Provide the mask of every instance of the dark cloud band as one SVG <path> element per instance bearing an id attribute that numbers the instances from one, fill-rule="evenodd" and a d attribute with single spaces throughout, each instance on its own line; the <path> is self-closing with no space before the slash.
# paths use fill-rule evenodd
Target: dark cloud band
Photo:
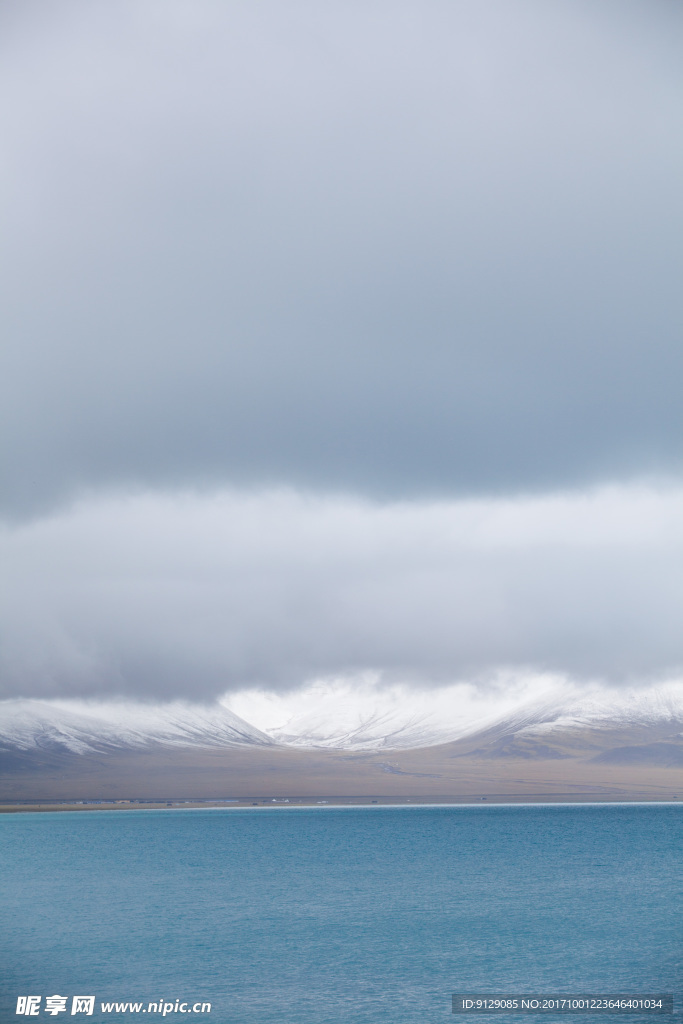
<path id="1" fill-rule="evenodd" d="M 681 162 L 680 131 L 682 9 L 656 0 L 623 3 L 460 2 L 329 4 L 127 2 L 41 5 L 6 5 L 2 90 L 8 109 L 5 147 L 9 154 L 2 227 L 6 251 L 2 390 L 5 513 L 22 516 L 97 486 L 290 485 L 393 497 L 530 491 L 681 470 Z"/>

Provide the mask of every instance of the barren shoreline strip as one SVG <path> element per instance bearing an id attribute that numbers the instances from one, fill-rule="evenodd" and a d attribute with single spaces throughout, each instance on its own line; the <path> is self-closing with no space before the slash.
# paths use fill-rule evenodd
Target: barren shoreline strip
<path id="1" fill-rule="evenodd" d="M 639 756 L 617 760 L 601 756 L 623 747 L 630 735 L 594 734 L 579 737 L 559 736 L 551 750 L 547 741 L 541 753 L 519 743 L 475 740 L 402 751 L 297 750 L 280 747 L 170 748 L 163 745 L 79 754 L 51 749 L 0 753 L 0 808 L 80 809 L 191 806 L 287 806 L 291 805 L 443 803 L 661 802 L 683 800 L 683 768 L 678 757 L 661 764 L 659 745 L 649 742 L 634 749 Z"/>
<path id="2" fill-rule="evenodd" d="M 126 811 L 147 810 L 186 810 L 209 809 L 215 810 L 256 809 L 274 810 L 303 808 L 324 810 L 339 807 L 411 807 L 478 806 L 580 804 L 616 804 L 635 803 L 683 805 L 683 801 L 662 796 L 644 796 L 640 794 L 623 794 L 619 798 L 591 793 L 557 793 L 549 800 L 547 794 L 495 794 L 489 797 L 470 797 L 458 795 L 451 798 L 387 797 L 368 798 L 355 796 L 318 799 L 292 797 L 285 800 L 277 798 L 259 797 L 253 799 L 221 800 L 78 801 L 14 803 L 0 804 L 0 814 L 32 812 Z"/>

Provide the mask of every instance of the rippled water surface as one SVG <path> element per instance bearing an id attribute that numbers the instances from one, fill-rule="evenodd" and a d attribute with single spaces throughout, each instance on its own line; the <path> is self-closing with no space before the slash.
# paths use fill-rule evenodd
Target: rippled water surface
<path id="1" fill-rule="evenodd" d="M 129 811 L 19 814 L 0 817 L 2 927 L 0 937 L 2 1020 L 30 1019 L 15 1016 L 17 995 L 42 994 L 41 1020 L 139 1021 L 161 1019 L 161 1015 L 101 1013 L 102 1001 L 211 1002 L 211 1014 L 193 1018 L 215 1022 L 355 1022 L 409 1024 L 453 1020 L 474 1024 L 477 1018 L 451 1015 L 451 992 L 676 992 L 676 1016 L 658 1019 L 681 1021 L 683 930 L 681 867 L 683 856 L 683 808 L 669 805 L 530 806 Z M 96 995 L 94 1016 L 70 1014 L 73 994 Z M 45 995 L 69 995 L 68 1012 L 51 1017 L 43 1012 Z M 563 1017 L 587 1024 L 621 1018 Z M 514 1017 L 527 1023 L 558 1018 Z M 173 1011 L 165 1020 L 189 1019 Z M 653 1020 L 631 1014 L 625 1021 Z"/>

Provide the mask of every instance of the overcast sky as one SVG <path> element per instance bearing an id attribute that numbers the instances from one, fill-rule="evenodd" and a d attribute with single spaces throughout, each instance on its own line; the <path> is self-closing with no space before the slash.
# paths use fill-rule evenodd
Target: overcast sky
<path id="1" fill-rule="evenodd" d="M 2 617 L 4 695 L 208 697 L 245 687 L 288 688 L 320 678 L 370 671 L 421 686 L 486 677 L 504 665 L 617 683 L 671 675 L 682 666 L 683 418 L 683 196 L 683 7 L 672 0 L 331 0 L 243 0 L 0 0 L 2 366 L 0 372 L 2 545 L 9 584 Z"/>

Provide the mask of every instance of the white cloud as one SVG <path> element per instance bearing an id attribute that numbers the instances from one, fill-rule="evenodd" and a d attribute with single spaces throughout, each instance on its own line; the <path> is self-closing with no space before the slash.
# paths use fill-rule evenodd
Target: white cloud
<path id="1" fill-rule="evenodd" d="M 683 662 L 679 612 L 683 598 L 683 489 L 647 486 L 533 498 L 382 504 L 342 497 L 304 495 L 292 491 L 114 496 L 87 499 L 53 517 L 3 529 L 0 540 L 6 587 L 0 622 L 4 636 L 4 695 L 101 695 L 117 693 L 150 698 L 212 699 L 228 690 L 293 690 L 318 679 L 376 673 L 383 684 L 428 686 L 491 681 L 500 670 L 626 682 L 672 674 Z"/>

